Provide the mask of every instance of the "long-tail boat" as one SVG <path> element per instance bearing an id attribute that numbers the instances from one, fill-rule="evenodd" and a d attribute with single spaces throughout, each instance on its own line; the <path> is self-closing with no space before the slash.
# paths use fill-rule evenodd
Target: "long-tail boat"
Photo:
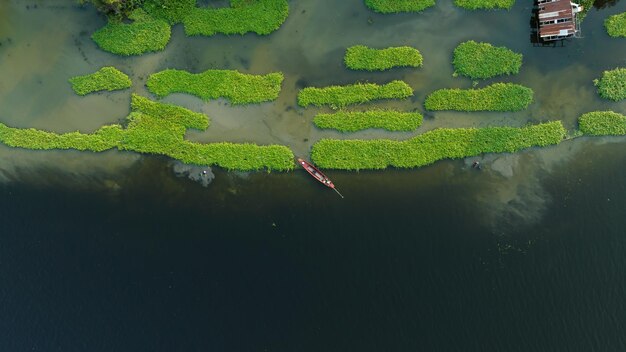
<path id="1" fill-rule="evenodd" d="M 343 198 L 343 196 L 336 188 L 332 181 L 323 173 L 311 163 L 303 159 L 299 158 L 297 160 L 299 165 L 303 167 L 308 173 L 320 182 L 326 186 L 332 189 Z"/>

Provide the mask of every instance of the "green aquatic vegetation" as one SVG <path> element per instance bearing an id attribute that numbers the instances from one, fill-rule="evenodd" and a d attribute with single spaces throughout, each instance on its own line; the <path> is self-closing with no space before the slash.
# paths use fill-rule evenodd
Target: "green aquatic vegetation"
<path id="1" fill-rule="evenodd" d="M 454 0 L 455 5 L 462 8 L 469 10 L 490 9 L 510 9 L 514 4 L 516 0 Z"/>
<path id="2" fill-rule="evenodd" d="M 391 47 L 383 49 L 374 49 L 361 45 L 357 45 L 348 48 L 345 55 L 344 60 L 347 67 L 354 70 L 380 71 L 390 69 L 396 67 L 421 67 L 423 62 L 423 57 L 417 49 L 408 46 L 396 47 Z"/>
<path id="3" fill-rule="evenodd" d="M 604 71 L 602 77 L 599 79 L 594 80 L 594 84 L 597 86 L 600 96 L 606 99 L 617 101 L 622 100 L 626 98 L 626 68 L 617 68 L 609 71 Z"/>
<path id="4" fill-rule="evenodd" d="M 481 89 L 440 89 L 428 95 L 425 102 L 426 110 L 483 111 L 520 111 L 528 107 L 533 99 L 533 93 L 532 89 L 516 84 L 508 83 L 496 83 Z"/>
<path id="5" fill-rule="evenodd" d="M 455 73 L 474 79 L 485 79 L 504 74 L 518 74 L 522 63 L 522 55 L 514 52 L 504 47 L 495 47 L 488 43 L 479 43 L 470 40 L 459 45 L 454 49 L 453 64 L 455 69 Z"/>
<path id="6" fill-rule="evenodd" d="M 230 0 L 230 7 L 220 8 L 200 8 L 196 6 L 196 0 L 146 0 L 144 8 L 155 17 L 166 20 L 171 24 L 183 23 L 186 35 L 201 35 L 210 36 L 217 33 L 230 34 L 243 34 L 251 32 L 261 35 L 266 35 L 278 29 L 288 16 L 288 4 L 286 0 Z"/>
<path id="7" fill-rule="evenodd" d="M 173 93 L 185 93 L 194 95 L 204 100 L 216 99 L 222 97 L 228 99 L 234 104 L 240 104 L 257 103 L 274 100 L 278 97 L 283 79 L 282 73 L 272 73 L 265 75 L 256 75 L 244 74 L 234 70 L 209 70 L 196 74 L 181 70 L 169 69 L 150 75 L 147 81 L 147 87 L 150 92 L 160 97 Z"/>
<path id="8" fill-rule="evenodd" d="M 219 143 L 203 144 L 192 142 L 184 139 L 187 128 L 205 129 L 208 124 L 207 117 L 183 108 L 151 101 L 133 94 L 131 112 L 127 117 L 128 124 L 126 129 L 119 125 L 104 126 L 90 134 L 75 132 L 60 134 L 34 129 L 19 129 L 0 124 L 0 142 L 8 146 L 39 150 L 64 149 L 99 152 L 113 148 L 144 153 L 163 155 L 191 164 L 211 166 L 216 165 L 231 170 L 251 171 L 263 169 L 285 171 L 293 168 L 293 154 L 289 148 L 278 145 L 260 146 L 252 144 Z M 203 116 L 205 121 L 201 121 Z"/>
<path id="9" fill-rule="evenodd" d="M 417 112 L 401 112 L 390 110 L 368 110 L 370 111 L 356 112 L 340 111 L 333 114 L 320 114 L 316 115 L 313 121 L 317 127 L 327 129 L 335 129 L 344 132 L 352 132 L 372 128 L 378 128 L 390 131 L 411 131 L 416 129 L 422 124 L 423 116 Z"/>
<path id="10" fill-rule="evenodd" d="M 626 116 L 612 111 L 597 111 L 586 113 L 580 116 L 578 122 L 580 131 L 586 135 L 598 136 L 607 135 L 626 135 Z"/>
<path id="11" fill-rule="evenodd" d="M 435 0 L 365 0 L 365 5 L 376 12 L 386 14 L 390 13 L 407 12 L 420 12 L 426 9 L 435 5 Z"/>
<path id="12" fill-rule="evenodd" d="M 201 113 L 195 112 L 179 106 L 156 102 L 144 97 L 134 94 L 133 93 L 131 101 L 131 110 L 147 115 L 158 118 L 171 120 L 178 124 L 188 128 L 192 128 L 200 130 L 204 130 L 208 128 L 210 121 L 209 117 Z"/>
<path id="13" fill-rule="evenodd" d="M 604 21 L 604 25 L 606 29 L 609 36 L 614 37 L 626 37 L 626 12 L 611 16 Z"/>
<path id="14" fill-rule="evenodd" d="M 433 130 L 404 141 L 386 140 L 338 140 L 322 139 L 313 146 L 311 154 L 312 160 L 321 168 L 353 170 L 368 169 L 384 169 L 388 167 L 407 168 L 421 167 L 445 159 L 456 159 L 479 155 L 485 153 L 494 153 L 513 152 L 532 147 L 542 147 L 561 143 L 567 132 L 560 121 L 555 121 L 521 128 L 506 127 L 469 128 L 449 129 L 444 128 Z"/>
<path id="15" fill-rule="evenodd" d="M 141 9 L 136 9 L 129 17 L 133 22 L 129 24 L 125 23 L 118 19 L 110 18 L 108 23 L 102 28 L 96 31 L 91 37 L 101 49 L 115 54 L 128 56 L 163 50 L 169 41 L 171 33 L 171 27 L 167 22 L 161 19 L 155 19 Z"/>
<path id="16" fill-rule="evenodd" d="M 0 141 L 7 146 L 38 150 L 63 149 L 74 149 L 82 151 L 88 151 L 99 152 L 114 148 L 119 144 L 123 134 L 122 126 L 117 125 L 110 125 L 102 127 L 91 134 L 83 134 L 79 132 L 72 132 L 63 134 L 59 134 L 31 128 L 27 129 L 12 128 L 0 123 Z"/>
<path id="17" fill-rule="evenodd" d="M 131 87 L 132 83 L 129 77 L 124 73 L 113 67 L 102 67 L 101 69 L 91 74 L 73 77 L 68 80 L 72 86 L 72 89 L 79 95 L 83 96 L 93 92 L 102 91 L 111 91 L 125 89 Z"/>
<path id="18" fill-rule="evenodd" d="M 413 90 L 409 85 L 402 81 L 395 80 L 386 84 L 381 85 L 370 83 L 357 83 L 352 85 L 340 86 L 330 86 L 322 88 L 308 87 L 301 90 L 298 94 L 298 105 L 305 107 L 309 105 L 319 106 L 328 105 L 334 108 L 338 108 L 353 104 L 365 103 L 373 100 L 382 99 L 397 99 L 409 97 L 413 95 Z"/>

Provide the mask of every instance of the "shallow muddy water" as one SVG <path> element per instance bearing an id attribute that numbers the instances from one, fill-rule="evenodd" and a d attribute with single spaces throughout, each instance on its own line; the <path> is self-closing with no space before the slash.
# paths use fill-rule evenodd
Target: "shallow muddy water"
<path id="1" fill-rule="evenodd" d="M 0 281 L 7 283 L 0 291 L 0 350 L 58 350 L 371 351 L 462 350 L 467 351 L 624 350 L 626 275 L 626 137 L 583 138 L 547 148 L 442 162 L 415 170 L 327 172 L 346 197 L 344 201 L 297 170 L 289 173 L 239 172 L 183 166 L 166 158 L 123 152 L 30 151 L 0 146 Z M 600 99 L 592 82 L 605 70 L 626 66 L 626 39 L 610 39 L 602 24 L 607 16 L 626 11 L 625 1 L 590 11 L 582 25 L 583 37 L 554 46 L 535 46 L 530 39 L 531 4 L 519 0 L 510 11 L 464 11 L 446 0 L 420 14 L 379 15 L 367 9 L 361 0 L 290 0 L 290 15 L 278 31 L 270 35 L 186 37 L 181 26 L 173 26 L 172 39 L 164 51 L 126 59 L 99 50 L 89 36 L 106 22 L 90 7 L 80 7 L 72 0 L 0 0 L 0 122 L 14 127 L 90 132 L 105 124 L 117 123 L 128 114 L 131 92 L 153 98 L 144 86 L 149 74 L 171 67 L 195 72 L 225 68 L 256 74 L 280 71 L 286 76 L 276 102 L 234 108 L 223 99 L 206 102 L 189 95 L 175 94 L 162 99 L 210 115 L 212 125 L 205 131 L 189 131 L 186 138 L 201 142 L 229 141 L 287 145 L 299 156 L 306 156 L 319 138 L 408 138 L 438 127 L 516 126 L 559 119 L 572 131 L 580 114 L 598 109 L 626 113 L 626 105 Z M 524 55 L 520 74 L 478 82 L 478 88 L 498 81 L 519 83 L 534 89 L 535 100 L 528 110 L 514 113 L 425 112 L 422 101 L 436 88 L 473 87 L 468 78 L 453 77 L 452 51 L 460 42 L 471 39 L 505 46 Z M 318 130 L 311 122 L 316 113 L 331 109 L 299 108 L 295 101 L 299 88 L 366 81 L 384 83 L 403 78 L 416 92 L 407 100 L 378 102 L 353 108 L 388 107 L 424 113 L 424 125 L 414 132 L 395 133 L 373 130 L 349 134 Z M 371 73 L 347 71 L 342 62 L 346 47 L 358 44 L 380 47 L 410 44 L 424 55 L 424 67 Z M 124 91 L 76 97 L 67 81 L 70 77 L 89 73 L 110 64 L 131 75 L 134 87 Z M 470 166 L 478 159 L 484 167 L 479 171 Z"/>

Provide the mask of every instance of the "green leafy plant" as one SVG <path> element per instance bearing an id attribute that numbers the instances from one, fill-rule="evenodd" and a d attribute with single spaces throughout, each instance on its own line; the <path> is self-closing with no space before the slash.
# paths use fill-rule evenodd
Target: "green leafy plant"
<path id="1" fill-rule="evenodd" d="M 313 121 L 317 127 L 327 129 L 335 129 L 344 132 L 352 132 L 372 128 L 378 128 L 393 131 L 411 131 L 417 129 L 421 124 L 423 120 L 423 116 L 417 112 L 413 112 L 407 113 L 390 110 L 368 110 L 370 111 L 358 112 L 339 111 L 333 114 L 320 114 L 316 115 Z"/>
<path id="2" fill-rule="evenodd" d="M 626 37 L 626 12 L 611 16 L 604 21 L 604 25 L 606 29 L 609 36 L 614 37 Z"/>
<path id="3" fill-rule="evenodd" d="M 626 116 L 612 111 L 597 111 L 586 113 L 580 116 L 578 122 L 580 131 L 587 135 L 595 136 L 610 135 L 626 135 Z"/>
<path id="4" fill-rule="evenodd" d="M 92 36 L 92 38 L 100 48 L 108 52 L 120 55 L 128 56 L 163 50 L 169 41 L 171 33 L 171 27 L 167 22 L 161 19 L 155 19 L 141 9 L 137 9 L 132 12 L 129 18 L 135 22 L 129 24 L 125 23 L 118 19 L 110 18 L 108 23 L 102 28 L 96 31 Z"/>
<path id="5" fill-rule="evenodd" d="M 208 118 L 201 114 L 190 111 L 181 107 L 154 102 L 133 94 L 131 105 L 131 113 L 127 116 L 128 126 L 112 125 L 104 126 L 91 134 L 76 132 L 58 134 L 41 130 L 12 128 L 0 123 L 0 142 L 8 146 L 39 150 L 64 149 L 98 152 L 114 148 L 142 153 L 164 155 L 189 164 L 204 165 L 216 165 L 231 170 L 249 171 L 263 169 L 285 171 L 293 168 L 293 154 L 289 148 L 278 145 L 260 146 L 252 144 L 218 143 L 202 144 L 184 140 L 187 127 L 203 129 L 208 125 Z"/>
<path id="6" fill-rule="evenodd" d="M 353 104 L 365 103 L 373 100 L 382 99 L 387 99 L 406 98 L 413 95 L 413 90 L 409 85 L 402 81 L 398 80 L 382 85 L 370 83 L 359 83 L 351 85 L 341 86 L 330 86 L 322 88 L 308 87 L 301 90 L 298 95 L 298 104 L 304 107 L 311 105 L 319 106 L 328 105 L 334 108 L 338 108 Z"/>
<path id="7" fill-rule="evenodd" d="M 103 67 L 97 71 L 91 74 L 73 77 L 68 80 L 72 86 L 72 89 L 79 95 L 83 96 L 98 91 L 111 91 L 125 89 L 131 87 L 132 83 L 129 77 L 124 73 L 116 69 L 117 68 L 106 66 L 108 67 Z"/>
<path id="8" fill-rule="evenodd" d="M 619 101 L 626 98 L 626 68 L 618 68 L 608 71 L 604 71 L 602 77 L 593 81 L 597 88 L 601 97 L 615 101 Z"/>
<path id="9" fill-rule="evenodd" d="M 484 111 L 520 111 L 528 107 L 533 99 L 533 91 L 529 88 L 517 84 L 507 83 L 496 83 L 481 89 L 440 89 L 428 95 L 425 102 L 426 110 Z"/>
<path id="10" fill-rule="evenodd" d="M 169 41 L 171 34 L 171 25 L 183 23 L 186 35 L 201 35 L 210 36 L 218 33 L 229 34 L 243 34 L 251 32 L 261 35 L 266 35 L 278 29 L 285 20 L 288 14 L 288 5 L 286 0 L 230 0 L 231 6 L 226 8 L 201 8 L 196 6 L 196 0 L 146 0 L 142 1 L 136 0 L 92 0 L 102 9 L 101 4 L 110 2 L 115 3 L 113 10 L 106 10 L 110 14 L 118 14 L 117 5 L 121 3 L 126 4 L 122 13 L 133 10 L 128 17 L 135 22 L 128 24 L 122 21 L 123 16 L 111 15 L 107 25 L 95 32 L 92 38 L 103 50 L 120 55 L 136 55 L 148 52 L 163 50 Z M 104 9 L 111 8 L 105 4 Z M 137 8 L 141 2 L 141 8 Z"/>
<path id="11" fill-rule="evenodd" d="M 567 132 L 560 121 L 555 121 L 521 128 L 501 127 L 446 129 L 437 129 L 417 136 L 405 141 L 383 140 L 338 140 L 322 139 L 313 146 L 311 154 L 312 159 L 319 167 L 324 168 L 352 170 L 369 169 L 384 169 L 388 167 L 411 168 L 428 165 L 443 159 L 458 159 L 488 153 L 514 152 L 531 147 L 541 147 L 561 143 Z"/>
<path id="12" fill-rule="evenodd" d="M 200 8 L 196 6 L 196 0 L 146 0 L 145 9 L 157 18 L 165 19 L 171 24 L 183 23 L 186 35 L 201 35 L 210 36 L 217 33 L 230 34 L 243 34 L 251 32 L 261 35 L 265 35 L 277 30 L 285 20 L 288 14 L 288 5 L 286 0 L 230 0 L 231 6 L 226 8 Z"/>
<path id="13" fill-rule="evenodd" d="M 435 0 L 365 0 L 365 5 L 376 12 L 386 14 L 390 13 L 407 12 L 420 12 L 426 9 L 435 5 Z"/>
<path id="14" fill-rule="evenodd" d="M 455 73 L 466 76 L 472 79 L 485 79 L 504 74 L 517 74 L 522 64 L 522 55 L 514 52 L 504 47 L 495 47 L 488 43 L 478 43 L 474 41 L 467 41 L 456 47 L 454 51 L 453 64 L 455 69 Z"/>
<path id="15" fill-rule="evenodd" d="M 169 69 L 150 75 L 147 81 L 147 87 L 150 92 L 160 97 L 173 93 L 185 93 L 194 95 L 204 100 L 215 99 L 222 97 L 228 99 L 234 104 L 240 104 L 257 103 L 274 100 L 278 97 L 283 79 L 282 73 L 272 73 L 265 75 L 256 75 L 244 74 L 234 70 L 209 70 L 196 74 L 181 70 Z"/>
<path id="16" fill-rule="evenodd" d="M 406 46 L 398 47 L 391 47 L 383 49 L 374 49 L 361 45 L 357 45 L 348 48 L 345 55 L 344 60 L 347 67 L 354 70 L 380 71 L 390 69 L 396 67 L 418 67 L 422 66 L 423 60 L 422 56 L 418 50 L 414 48 Z"/>
<path id="17" fill-rule="evenodd" d="M 516 0 L 455 0 L 454 2 L 456 6 L 469 10 L 490 9 L 510 9 L 514 4 Z"/>

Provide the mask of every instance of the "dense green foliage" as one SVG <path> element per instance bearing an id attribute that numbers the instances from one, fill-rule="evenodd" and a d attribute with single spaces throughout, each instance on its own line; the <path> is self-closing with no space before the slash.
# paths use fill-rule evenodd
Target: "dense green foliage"
<path id="1" fill-rule="evenodd" d="M 142 54 L 148 52 L 163 50 L 169 41 L 171 33 L 170 25 L 166 21 L 152 18 L 141 9 L 137 9 L 129 16 L 134 22 L 127 24 L 118 19 L 109 19 L 109 22 L 102 28 L 96 31 L 91 37 L 101 49 L 115 54 L 128 56 Z"/>
<path id="2" fill-rule="evenodd" d="M 88 3 L 92 3 L 97 9 L 105 14 L 110 17 L 120 18 L 120 19 L 128 16 L 143 3 L 143 0 L 79 0 L 80 4 Z"/>
<path id="3" fill-rule="evenodd" d="M 393 131 L 411 131 L 416 129 L 421 125 L 423 118 L 421 114 L 417 112 L 406 113 L 390 110 L 372 110 L 361 112 L 352 112 L 342 111 L 332 114 L 320 114 L 316 115 L 313 121 L 318 128 L 335 129 L 344 132 L 352 132 L 372 128 L 378 128 Z"/>
<path id="4" fill-rule="evenodd" d="M 575 2 L 577 3 L 583 7 L 583 10 L 579 13 L 577 15 L 578 20 L 581 22 L 586 16 L 586 15 L 590 9 L 594 7 L 595 0 L 581 0 Z"/>
<path id="5" fill-rule="evenodd" d="M 0 124 L 0 142 L 12 147 L 42 150 L 55 149 L 72 149 L 98 152 L 117 147 L 120 150 L 124 150 L 168 156 L 188 164 L 205 165 L 214 165 L 233 170 L 257 170 L 265 168 L 269 170 L 289 170 L 293 168 L 293 154 L 289 148 L 277 145 L 261 146 L 250 144 L 217 143 L 203 144 L 183 140 L 187 127 L 203 129 L 208 125 L 207 117 L 180 107 L 159 103 L 134 95 L 132 103 L 132 113 L 127 117 L 128 125 L 125 129 L 119 125 L 104 126 L 91 134 L 76 132 L 61 134 L 32 129 L 19 129 Z"/>
<path id="6" fill-rule="evenodd" d="M 533 91 L 529 88 L 520 85 L 509 83 L 496 83 L 481 89 L 440 89 L 428 95 L 425 102 L 425 106 L 427 110 L 444 110 L 467 111 L 520 111 L 528 107 L 533 99 Z"/>
<path id="7" fill-rule="evenodd" d="M 514 52 L 504 47 L 495 47 L 488 43 L 478 43 L 474 41 L 467 41 L 456 47 L 454 51 L 453 63 L 456 73 L 475 79 L 485 79 L 504 74 L 517 74 L 522 64 L 522 55 Z"/>
<path id="8" fill-rule="evenodd" d="M 132 83 L 130 79 L 127 75 L 113 67 L 102 67 L 101 69 L 91 74 L 73 77 L 69 79 L 73 90 L 79 95 L 83 96 L 93 92 L 101 91 L 105 90 L 110 91 L 125 89 L 131 87 Z"/>
<path id="9" fill-rule="evenodd" d="M 235 70 L 208 70 L 198 74 L 193 74 L 183 70 L 169 69 L 148 76 L 147 84 L 148 90 L 161 98 L 172 93 L 185 93 L 194 95 L 204 100 L 215 99 L 222 97 L 228 99 L 234 104 L 257 103 L 274 100 L 278 97 L 283 79 L 282 73 L 272 73 L 265 75 L 257 75 L 243 74 Z"/>
<path id="10" fill-rule="evenodd" d="M 144 97 L 134 94 L 133 93 L 131 103 L 131 110 L 136 112 L 162 119 L 170 120 L 177 124 L 188 128 L 192 128 L 200 130 L 204 130 L 208 128 L 210 120 L 206 115 L 178 106 L 174 105 L 156 102 Z"/>
<path id="11" fill-rule="evenodd" d="M 618 68 L 608 71 L 604 71 L 602 77 L 599 79 L 594 80 L 594 84 L 597 86 L 600 96 L 607 99 L 618 101 L 626 99 L 626 68 Z"/>
<path id="12" fill-rule="evenodd" d="M 344 60 L 347 67 L 354 70 L 366 70 L 370 71 L 385 70 L 396 67 L 418 67 L 422 66 L 423 60 L 422 56 L 418 50 L 414 48 L 406 46 L 398 47 L 391 47 L 383 49 L 374 49 L 361 45 L 356 45 L 348 48 L 345 55 Z"/>
<path id="13" fill-rule="evenodd" d="M 164 49 L 170 38 L 171 32 L 171 24 L 184 23 L 186 35 L 213 35 L 217 33 L 232 34 L 241 34 L 253 32 L 263 36 L 277 30 L 285 20 L 288 14 L 288 5 L 286 0 L 230 0 L 231 6 L 226 8 L 201 8 L 196 6 L 196 0 L 88 0 L 97 4 L 100 9 L 105 8 L 110 10 L 103 10 L 110 14 L 122 14 L 122 16 L 113 15 L 109 17 L 109 24 L 95 32 L 92 38 L 103 50 L 120 55 L 135 55 Z M 135 21 L 129 24 L 122 22 L 125 13 L 132 10 L 128 18 Z M 141 4 L 142 8 L 135 8 Z"/>
<path id="14" fill-rule="evenodd" d="M 371 169 L 384 169 L 390 166 L 401 168 L 410 168 L 428 165 L 443 159 L 452 159 L 463 158 L 488 153 L 514 152 L 534 146 L 546 146 L 560 143 L 565 136 L 566 132 L 560 121 L 546 123 L 521 128 L 505 127 L 499 127 L 452 129 L 438 129 L 427 132 L 405 141 L 383 140 L 336 140 L 322 139 L 313 146 L 311 158 L 320 168 L 344 169 L 348 170 Z"/>
<path id="15" fill-rule="evenodd" d="M 382 99 L 406 98 L 413 95 L 413 90 L 409 85 L 402 81 L 395 80 L 387 84 L 381 85 L 370 83 L 359 83 L 351 85 L 341 86 L 330 86 L 322 88 L 308 87 L 301 90 L 298 95 L 298 104 L 304 107 L 311 105 L 319 106 L 328 105 L 334 108 L 338 108 L 353 104 L 365 103 L 373 100 Z"/>
<path id="16" fill-rule="evenodd" d="M 604 21 L 604 25 L 610 37 L 626 37 L 626 12 L 611 16 Z"/>
<path id="17" fill-rule="evenodd" d="M 454 0 L 455 5 L 462 8 L 470 10 L 487 9 L 510 9 L 514 4 L 516 0 Z"/>
<path id="18" fill-rule="evenodd" d="M 209 36 L 217 33 L 230 34 L 241 34 L 252 32 L 261 35 L 265 35 L 277 30 L 285 20 L 288 14 L 288 5 L 286 0 L 230 0 L 231 6 L 226 8 L 200 8 L 196 6 L 196 0 L 146 0 L 145 9 L 155 17 L 166 20 L 171 24 L 183 23 L 186 35 L 204 35 Z"/>
<path id="19" fill-rule="evenodd" d="M 99 152 L 116 147 L 119 143 L 124 133 L 122 127 L 118 125 L 113 125 L 103 126 L 92 134 L 83 134 L 78 132 L 74 132 L 63 134 L 58 134 L 31 128 L 25 129 L 12 128 L 0 123 L 0 142 L 12 147 L 16 147 L 39 150 L 60 149 L 74 149 L 82 151 L 88 150 L 89 151 Z"/>
<path id="20" fill-rule="evenodd" d="M 418 12 L 422 11 L 427 8 L 431 7 L 435 5 L 435 0 L 365 0 L 366 6 L 375 11 L 381 13 L 385 14 L 389 13 L 408 12 Z"/>
<path id="21" fill-rule="evenodd" d="M 586 113 L 579 117 L 579 127 L 580 131 L 587 135 L 593 135 L 597 136 L 602 135 L 626 135 L 626 116 L 612 111 L 598 111 Z"/>

